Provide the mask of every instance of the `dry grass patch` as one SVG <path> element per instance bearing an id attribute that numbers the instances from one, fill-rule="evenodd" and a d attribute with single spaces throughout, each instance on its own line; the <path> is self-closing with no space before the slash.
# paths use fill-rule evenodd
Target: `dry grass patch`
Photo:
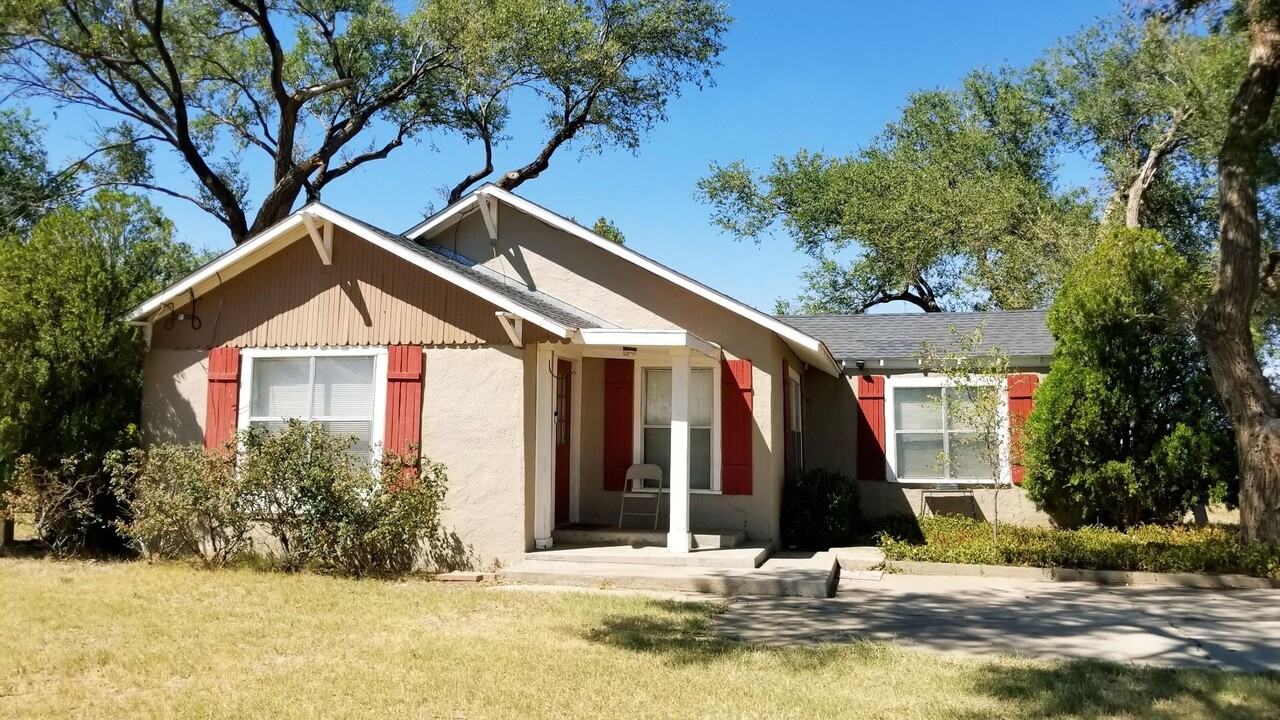
<path id="1" fill-rule="evenodd" d="M 414 582 L 395 583 L 238 571 L 209 572 L 178 565 L 64 563 L 0 559 L 0 717 L 203 717 L 628 718 L 707 717 L 730 718 L 953 718 L 1116 717 L 1161 718 L 1275 717 L 1280 711 L 1280 679 L 1213 672 L 1129 669 L 1088 663 L 982 662 L 944 659 L 868 643 L 784 650 L 749 647 L 711 638 L 708 629 L 720 607 L 590 593 L 525 593 Z"/>

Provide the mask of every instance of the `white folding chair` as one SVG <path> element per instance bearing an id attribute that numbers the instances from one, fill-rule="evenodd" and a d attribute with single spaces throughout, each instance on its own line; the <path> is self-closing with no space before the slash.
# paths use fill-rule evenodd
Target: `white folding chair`
<path id="1" fill-rule="evenodd" d="M 662 469 L 657 464 L 637 464 L 629 467 L 626 474 L 626 484 L 621 503 L 618 527 L 622 528 L 625 516 L 653 516 L 655 531 L 660 520 L 661 498 L 665 490 Z M 628 499 L 653 501 L 652 511 L 626 511 Z"/>

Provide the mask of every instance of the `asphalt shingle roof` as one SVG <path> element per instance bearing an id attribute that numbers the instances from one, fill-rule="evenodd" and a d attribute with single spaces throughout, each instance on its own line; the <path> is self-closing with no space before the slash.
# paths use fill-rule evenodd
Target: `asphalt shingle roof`
<path id="1" fill-rule="evenodd" d="M 503 275 L 494 270 L 425 240 L 415 241 L 369 224 L 347 214 L 334 210 L 351 221 L 408 250 L 435 263 L 462 275 L 475 282 L 554 322 L 569 328 L 584 329 L 612 327 L 609 323 L 546 293 L 531 288 L 519 281 Z"/>
<path id="2" fill-rule="evenodd" d="M 778 316 L 781 320 L 825 343 L 836 359 L 846 361 L 919 357 L 923 342 L 940 349 L 955 349 L 957 339 L 952 326 L 963 338 L 982 326 L 983 340 L 976 352 L 984 352 L 996 347 L 1007 356 L 1047 356 L 1053 353 L 1055 343 L 1046 325 L 1046 310 L 991 312 L 862 314 L 853 315 Z"/>

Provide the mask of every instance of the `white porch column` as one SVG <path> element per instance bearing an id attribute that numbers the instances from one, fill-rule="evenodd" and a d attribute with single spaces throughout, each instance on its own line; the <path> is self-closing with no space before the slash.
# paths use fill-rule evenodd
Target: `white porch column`
<path id="1" fill-rule="evenodd" d="M 551 349 L 539 347 L 536 352 L 535 367 L 536 386 L 535 409 L 535 447 L 534 470 L 535 491 L 534 508 L 534 542 L 536 550 L 552 548 L 553 513 L 554 507 L 554 437 L 555 390 L 552 369 L 554 365 L 554 354 Z"/>
<path id="2" fill-rule="evenodd" d="M 668 550 L 675 553 L 688 553 L 691 549 L 690 520 L 690 452 L 689 401 L 691 374 L 691 357 L 689 348 L 680 347 L 672 349 L 672 384 L 670 470 L 669 484 L 671 492 L 669 506 L 670 520 L 667 544 Z"/>

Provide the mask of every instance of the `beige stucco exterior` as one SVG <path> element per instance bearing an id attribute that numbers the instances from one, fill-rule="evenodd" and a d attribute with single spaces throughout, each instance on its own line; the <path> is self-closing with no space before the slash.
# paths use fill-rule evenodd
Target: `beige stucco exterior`
<path id="1" fill-rule="evenodd" d="M 204 442 L 208 385 L 208 350 L 170 350 L 153 348 L 146 356 L 143 369 L 143 387 L 141 435 L 145 444 L 170 443 L 187 444 Z"/>
<path id="2" fill-rule="evenodd" d="M 473 348 L 428 347 L 424 350 L 423 385 L 422 454 L 447 466 L 449 481 L 443 523 L 457 557 L 472 566 L 487 567 L 516 560 L 527 548 L 524 517 L 526 476 L 524 450 L 523 351 L 510 346 L 485 346 Z"/>

